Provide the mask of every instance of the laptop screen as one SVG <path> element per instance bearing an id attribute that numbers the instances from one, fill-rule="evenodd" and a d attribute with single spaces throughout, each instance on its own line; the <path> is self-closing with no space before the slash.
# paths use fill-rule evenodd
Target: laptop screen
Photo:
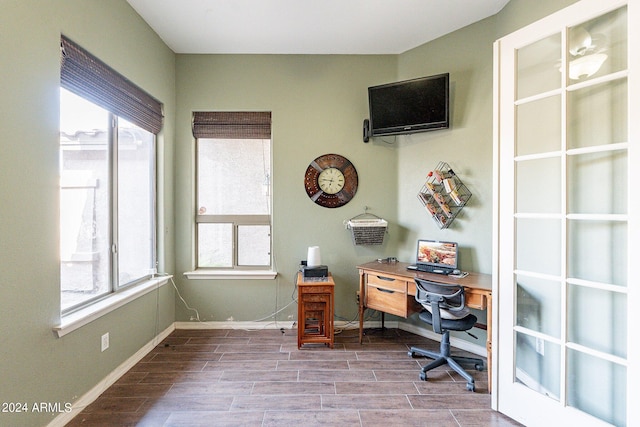
<path id="1" fill-rule="evenodd" d="M 455 242 L 448 242 L 429 240 L 418 240 L 416 264 L 419 266 L 429 266 L 450 269 L 457 269 L 458 265 L 458 244 Z"/>

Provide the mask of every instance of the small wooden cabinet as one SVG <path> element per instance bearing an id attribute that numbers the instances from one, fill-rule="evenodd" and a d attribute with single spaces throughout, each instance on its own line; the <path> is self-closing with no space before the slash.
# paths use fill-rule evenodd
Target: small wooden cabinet
<path id="1" fill-rule="evenodd" d="M 335 284 L 331 275 L 324 278 L 303 278 L 302 273 L 298 273 L 297 285 L 298 289 L 298 348 L 305 344 L 326 344 L 332 349 L 334 345 L 334 292 Z"/>

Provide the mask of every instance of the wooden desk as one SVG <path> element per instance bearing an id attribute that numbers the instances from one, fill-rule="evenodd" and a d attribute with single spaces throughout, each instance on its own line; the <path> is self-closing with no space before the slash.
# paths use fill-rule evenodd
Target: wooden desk
<path id="1" fill-rule="evenodd" d="M 492 325 L 492 281 L 490 275 L 470 272 L 466 277 L 458 279 L 443 275 L 412 271 L 406 269 L 410 264 L 401 262 L 391 263 L 374 261 L 357 266 L 360 278 L 359 289 L 359 341 L 362 345 L 364 314 L 364 309 L 369 308 L 407 318 L 412 314 L 422 310 L 422 306 L 415 301 L 416 287 L 414 279 L 417 277 L 436 282 L 463 285 L 465 290 L 466 305 L 471 308 L 482 310 L 487 310 L 487 339 L 486 343 L 487 355 L 487 366 L 489 378 L 489 391 L 491 391 Z"/>
<path id="2" fill-rule="evenodd" d="M 305 344 L 326 344 L 332 349 L 334 345 L 334 292 L 335 284 L 330 273 L 328 278 L 312 278 L 304 280 L 302 273 L 298 273 L 297 283 L 298 291 L 298 348 Z"/>

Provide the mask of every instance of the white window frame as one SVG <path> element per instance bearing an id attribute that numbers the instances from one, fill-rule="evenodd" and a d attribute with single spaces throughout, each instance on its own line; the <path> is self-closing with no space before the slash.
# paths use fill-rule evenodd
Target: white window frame
<path id="1" fill-rule="evenodd" d="M 271 178 L 270 173 L 265 183 L 269 200 L 269 214 L 249 214 L 215 215 L 199 212 L 199 206 L 194 207 L 194 260 L 194 270 L 184 273 L 188 279 L 242 279 L 246 278 L 271 280 L 278 274 L 274 269 L 272 215 L 271 209 L 272 203 Z M 199 256 L 198 251 L 198 228 L 199 224 L 229 224 L 232 229 L 232 265 L 227 267 L 211 267 L 198 265 Z M 238 258 L 239 245 L 238 238 L 238 229 L 243 226 L 269 226 L 269 264 L 264 266 L 258 265 L 240 265 Z M 195 199 L 198 200 L 198 190 L 199 184 L 198 180 L 199 156 L 198 144 L 200 139 L 218 139 L 217 137 L 198 137 L 198 132 L 194 130 L 195 142 L 196 146 L 194 163 L 196 168 L 194 176 L 194 187 Z M 263 140 L 267 138 L 254 136 L 240 136 L 236 139 L 257 140 Z M 269 161 L 272 165 L 272 139 L 269 150 Z M 221 136 L 219 139 L 228 139 Z"/>
<path id="2" fill-rule="evenodd" d="M 61 308 L 60 321 L 53 329 L 60 337 L 168 283 L 171 279 L 170 275 L 158 276 L 157 271 L 157 165 L 157 136 L 163 125 L 163 108 L 162 103 L 64 35 L 61 35 L 61 58 L 60 87 L 104 109 L 109 116 L 105 122 L 105 131 L 109 132 L 108 153 L 109 184 L 108 229 L 111 241 L 107 242 L 109 255 L 108 268 L 109 274 L 108 285 L 109 289 L 94 298 L 87 299 L 73 306 Z M 121 281 L 118 275 L 118 243 L 117 232 L 118 204 L 117 200 L 118 188 L 117 158 L 118 154 L 118 117 L 147 131 L 153 136 L 148 164 L 150 184 L 149 188 L 148 212 L 149 239 L 143 239 L 145 249 L 148 253 L 149 270 L 139 269 L 130 280 L 125 279 Z M 65 185 L 60 185 L 58 192 L 63 189 Z"/>
<path id="3" fill-rule="evenodd" d="M 65 317 L 83 309 L 127 288 L 146 282 L 153 278 L 157 271 L 157 207 L 156 202 L 157 180 L 157 152 L 156 135 L 153 135 L 152 150 L 152 167 L 149 172 L 151 177 L 150 199 L 151 203 L 151 235 L 152 239 L 151 248 L 146 246 L 140 250 L 150 250 L 152 262 L 146 275 L 138 277 L 131 281 L 120 284 L 119 279 L 118 250 L 119 246 L 118 235 L 118 154 L 118 135 L 119 127 L 118 116 L 108 111 L 107 132 L 107 157 L 109 181 L 109 204 L 108 235 L 110 242 L 108 265 L 109 274 L 108 281 L 108 287 L 105 291 L 74 305 L 61 309 L 61 317 Z M 61 183 L 59 192 L 65 188 Z M 83 97 L 87 102 L 91 101 Z"/>

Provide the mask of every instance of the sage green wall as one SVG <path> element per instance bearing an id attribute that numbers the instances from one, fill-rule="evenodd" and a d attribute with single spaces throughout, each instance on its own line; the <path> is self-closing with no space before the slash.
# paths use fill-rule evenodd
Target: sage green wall
<path id="1" fill-rule="evenodd" d="M 402 259 L 410 259 L 413 255 L 416 238 L 422 237 L 456 241 L 461 244 L 461 268 L 491 274 L 492 253 L 493 117 L 493 44 L 498 38 L 571 4 L 576 0 L 555 1 L 512 0 L 498 14 L 404 53 L 399 57 L 398 78 L 405 79 L 446 72 L 450 72 L 451 114 L 451 128 L 447 130 L 415 134 L 397 138 L 399 170 L 398 183 L 399 205 L 398 226 L 411 230 L 399 244 L 399 254 Z M 417 199 L 416 195 L 428 173 L 439 161 L 445 161 L 451 166 L 473 194 L 471 200 L 449 229 L 440 230 Z"/>
<path id="2" fill-rule="evenodd" d="M 276 280 L 189 280 L 178 274 L 179 289 L 188 304 L 199 311 L 201 320 L 223 321 L 231 317 L 240 321 L 262 319 L 291 302 L 294 289 L 294 279 L 300 260 L 306 259 L 307 247 L 314 245 L 320 246 L 323 263 L 328 264 L 336 283 L 336 315 L 353 319 L 357 312 L 355 294 L 358 285 L 357 264 L 384 256 L 394 255 L 398 232 L 396 222 L 397 202 L 396 181 L 397 173 L 396 150 L 375 143 L 365 144 L 362 140 L 362 121 L 368 114 L 367 86 L 395 80 L 396 56 L 230 55 L 177 55 L 176 189 L 177 257 L 176 272 L 193 270 L 194 162 L 194 141 L 190 127 L 192 111 L 245 111 L 249 110 L 272 111 L 273 159 L 273 253 L 279 275 Z M 346 156 L 356 167 L 359 178 L 359 189 L 351 202 L 341 208 L 327 209 L 314 204 L 304 192 L 303 179 L 307 166 L 317 157 L 328 152 Z M 373 213 L 388 220 L 392 225 L 382 246 L 354 246 L 342 222 L 364 212 L 365 205 Z M 195 314 L 187 310 L 181 300 L 176 300 L 177 321 L 188 321 Z M 277 316 L 281 321 L 296 315 L 297 306 L 293 304 Z"/>
<path id="3" fill-rule="evenodd" d="M 528 0 L 510 0 L 509 2 L 496 17 L 496 39 L 504 36 L 540 19 L 579 1 L 577 0 L 538 0 L 534 1 Z"/>
<path id="4" fill-rule="evenodd" d="M 175 98 L 174 55 L 129 6 L 125 0 L 3 0 L 0 18 L 0 127 L 2 131 L 0 138 L 0 325 L 0 402 L 27 402 L 30 410 L 33 403 L 73 403 L 174 321 L 174 293 L 170 285 L 139 299 L 61 338 L 57 338 L 52 329 L 60 321 L 58 158 L 60 54 L 60 34 L 64 33 L 163 102 L 165 106 L 166 125 L 159 139 L 160 205 L 161 228 L 168 231 L 160 237 L 162 266 L 173 271 L 173 145 Z M 13 414 L 1 412 L 0 426 L 34 426 L 48 424 L 58 413 L 26 413 Z M 100 336 L 106 332 L 110 332 L 110 349 L 100 353 Z"/>
<path id="5" fill-rule="evenodd" d="M 405 79 L 446 72 L 450 73 L 451 128 L 446 130 L 397 137 L 398 160 L 398 227 L 408 230 L 404 239 L 398 242 L 399 259 L 411 259 L 415 250 L 415 240 L 420 237 L 456 241 L 460 244 L 460 261 L 462 269 L 492 274 L 493 134 L 493 44 L 498 38 L 571 4 L 574 0 L 550 1 L 511 0 L 498 14 L 432 41 L 400 55 L 398 63 L 398 79 Z M 440 161 L 447 162 L 474 195 L 449 229 L 441 231 L 415 196 L 428 172 Z M 479 340 L 472 340 L 475 344 L 485 342 L 486 331 L 476 330 Z M 486 312 L 476 312 L 481 322 L 486 322 Z M 466 334 L 459 333 L 458 338 L 470 340 Z M 412 318 L 409 323 L 420 324 L 419 320 Z"/>
<path id="6" fill-rule="evenodd" d="M 400 258 L 407 259 L 414 257 L 415 241 L 419 238 L 457 241 L 460 245 L 460 261 L 462 269 L 491 274 L 492 166 L 492 45 L 494 38 L 493 19 L 489 18 L 403 54 L 399 62 L 399 78 L 403 79 L 446 72 L 450 73 L 450 128 L 446 130 L 414 134 L 397 138 L 399 169 L 402 173 L 398 176 L 399 210 L 398 223 L 410 231 L 400 246 Z M 441 230 L 416 197 L 428 174 L 440 161 L 447 162 L 472 193 L 471 199 L 448 229 Z"/>
<path id="7" fill-rule="evenodd" d="M 171 322 L 189 320 L 190 314 L 168 285 L 62 338 L 56 338 L 51 329 L 59 320 L 58 239 L 58 129 L 59 39 L 61 31 L 162 101 L 165 106 L 165 126 L 159 138 L 159 211 L 160 271 L 174 272 L 185 300 L 198 309 L 204 320 L 250 320 L 264 317 L 291 301 L 294 273 L 308 246 L 317 244 L 336 278 L 337 315 L 353 320 L 357 312 L 354 295 L 358 279 L 354 265 L 380 257 L 397 256 L 404 260 L 412 259 L 416 237 L 452 238 L 463 243 L 462 268 L 491 272 L 491 130 L 492 44 L 495 39 L 574 2 L 567 0 L 512 0 L 498 15 L 397 56 L 293 56 L 174 55 L 123 0 L 3 0 L 0 18 L 0 124 L 2 128 L 0 166 L 0 291 L 2 332 L 0 336 L 0 402 L 74 402 Z M 193 268 L 193 139 L 190 132 L 190 111 L 205 110 L 269 110 L 273 112 L 274 254 L 280 276 L 275 281 L 230 281 L 186 280 L 181 274 Z M 444 71 L 452 73 L 452 129 L 401 137 L 392 145 L 379 138 L 365 145 L 361 139 L 361 122 L 367 115 L 367 86 Z M 439 231 L 415 198 L 426 173 L 439 159 L 450 162 L 475 195 L 452 230 Z M 347 156 L 356 166 L 360 179 L 359 191 L 351 203 L 339 209 L 322 209 L 308 200 L 301 182 L 308 163 L 319 155 L 333 152 Z M 391 223 L 383 246 L 354 247 L 342 222 L 363 212 L 365 206 Z M 0 425 L 44 425 L 57 414 L 0 414 Z M 111 333 L 111 347 L 104 354 L 99 352 L 100 335 Z M 295 314 L 295 304 L 280 313 L 279 320 Z"/>
<path id="8" fill-rule="evenodd" d="M 413 260 L 416 239 L 420 237 L 455 240 L 461 243 L 461 265 L 463 269 L 492 273 L 492 89 L 493 43 L 498 37 L 563 7 L 562 2 L 513 0 L 499 14 L 399 55 L 366 56 L 230 55 L 178 55 L 177 61 L 176 242 L 176 272 L 193 270 L 194 142 L 190 130 L 191 112 L 198 110 L 273 110 L 273 180 L 274 254 L 279 277 L 275 280 L 189 280 L 179 275 L 179 287 L 189 305 L 198 310 L 201 320 L 223 321 L 231 318 L 242 321 L 263 319 L 291 302 L 294 276 L 299 261 L 305 258 L 308 245 L 320 245 L 323 259 L 336 278 L 336 314 L 343 319 L 353 319 L 357 313 L 354 296 L 358 281 L 355 265 L 381 257 L 395 256 L 404 261 Z M 368 116 L 367 86 L 443 72 L 451 73 L 451 129 L 396 137 L 375 138 L 368 144 L 361 143 L 361 120 Z M 360 184 L 356 197 L 346 206 L 336 209 L 321 208 L 309 202 L 301 181 L 308 163 L 319 155 L 333 152 L 344 155 L 353 162 L 359 172 Z M 449 230 L 439 230 L 415 196 L 426 175 L 440 160 L 449 162 L 473 193 L 471 201 Z M 342 222 L 363 212 L 365 206 L 391 223 L 383 246 L 354 247 Z M 179 299 L 176 303 L 177 321 L 188 321 L 194 315 Z M 276 317 L 285 320 L 296 314 L 293 303 Z"/>

